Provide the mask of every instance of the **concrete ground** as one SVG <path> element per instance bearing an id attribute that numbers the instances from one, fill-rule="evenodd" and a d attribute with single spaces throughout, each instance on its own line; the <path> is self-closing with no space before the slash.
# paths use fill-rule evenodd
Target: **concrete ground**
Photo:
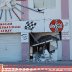
<path id="1" fill-rule="evenodd" d="M 18 63 L 14 62 L 7 62 L 5 63 L 3 62 L 4 63 L 0 62 L 0 64 L 7 65 L 22 65 L 27 66 L 25 65 L 36 66 L 72 66 L 72 61 L 51 61 L 47 62 L 16 62 Z"/>

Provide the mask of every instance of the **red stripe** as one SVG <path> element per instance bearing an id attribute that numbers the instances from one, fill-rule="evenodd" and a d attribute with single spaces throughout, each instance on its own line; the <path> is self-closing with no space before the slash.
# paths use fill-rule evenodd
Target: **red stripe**
<path id="1" fill-rule="evenodd" d="M 29 9 L 23 8 L 24 7 L 20 8 L 23 10 L 21 11 L 25 13 L 23 14 L 21 14 L 21 19 L 24 20 L 28 20 L 29 16 L 28 13 L 29 15 Z M 25 0 L 21 2 L 21 4 L 27 7 L 28 7 L 28 0 Z"/>
<path id="2" fill-rule="evenodd" d="M 64 19 L 69 19 L 69 0 L 61 0 L 61 18 Z"/>

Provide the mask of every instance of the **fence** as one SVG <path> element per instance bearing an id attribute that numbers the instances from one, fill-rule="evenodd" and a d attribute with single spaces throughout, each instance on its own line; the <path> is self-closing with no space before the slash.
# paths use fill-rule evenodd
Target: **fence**
<path id="1" fill-rule="evenodd" d="M 65 72 L 63 71 L 68 72 L 72 72 L 72 67 L 70 66 L 39 66 L 25 65 L 6 65 L 0 64 L 0 72 Z"/>

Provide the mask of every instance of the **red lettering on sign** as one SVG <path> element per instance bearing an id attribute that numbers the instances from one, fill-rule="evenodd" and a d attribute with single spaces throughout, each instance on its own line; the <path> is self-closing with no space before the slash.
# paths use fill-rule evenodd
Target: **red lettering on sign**
<path id="1" fill-rule="evenodd" d="M 61 32 L 62 31 L 64 26 L 62 21 L 59 19 L 55 19 L 57 20 L 52 20 L 49 26 L 50 30 L 53 32 Z"/>

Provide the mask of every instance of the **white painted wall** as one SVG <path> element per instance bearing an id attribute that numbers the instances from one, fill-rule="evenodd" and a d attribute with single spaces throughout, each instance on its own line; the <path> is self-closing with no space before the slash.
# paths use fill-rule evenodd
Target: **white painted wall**
<path id="1" fill-rule="evenodd" d="M 9 11 L 7 9 L 7 22 L 10 21 L 8 22 L 17 21 L 19 20 L 13 12 L 14 11 L 11 11 L 12 19 L 10 17 Z M 5 10 L 3 10 L 3 15 L 1 20 L 0 21 L 1 22 L 5 22 Z M 14 9 L 15 12 L 17 13 L 20 18 L 21 18 L 21 12 L 17 11 L 19 10 Z M 21 9 L 21 7 L 17 5 L 16 6 L 20 11 Z M 21 4 L 21 1 L 17 1 L 17 3 Z M 1 14 L 1 9 L 0 12 Z"/>
<path id="2" fill-rule="evenodd" d="M 36 26 L 37 27 L 34 31 L 33 29 L 33 32 L 51 32 L 49 28 L 49 25 L 52 19 L 61 19 L 61 0 L 56 0 L 56 7 L 49 9 L 51 8 L 48 8 L 44 10 L 44 14 L 34 12 L 34 11 L 29 10 L 29 20 L 32 20 L 37 21 L 39 26 L 38 27 Z M 59 47 L 58 45 L 58 51 L 57 49 L 54 55 L 55 60 L 59 59 L 58 60 L 62 58 L 62 46 L 60 45 L 63 45 L 59 42 L 58 41 L 59 45 L 58 43 Z M 28 0 L 29 2 L 29 6 L 30 8 L 34 8 L 33 5 L 33 0 Z M 47 20 L 44 20 L 45 19 Z M 40 21 L 41 21 L 41 22 L 40 23 Z M 56 56 L 56 57 L 55 58 L 55 56 Z M 57 57 L 58 57 L 59 58 L 57 58 Z"/>
<path id="3" fill-rule="evenodd" d="M 38 23 L 37 24 L 37 25 L 32 32 L 51 32 L 49 28 L 50 21 L 53 19 L 61 19 L 61 0 L 56 0 L 56 7 L 50 9 L 50 8 L 44 10 L 44 14 L 40 13 L 42 14 L 38 13 L 37 13 L 33 11 L 29 10 L 29 20 L 33 20 Z M 19 29 L 12 29 L 12 32 L 21 32 L 22 34 L 25 33 L 29 33 L 30 31 L 29 30 L 25 30 L 24 27 L 26 23 L 25 21 L 23 22 L 22 20 L 21 22 L 17 21 L 18 22 L 13 22 L 13 25 L 19 25 L 22 27 Z M 33 0 L 28 0 L 29 7 L 32 8 L 33 8 Z M 59 50 L 60 53 L 58 55 L 63 51 L 60 49 Z M 23 38 L 21 38 L 21 41 L 24 42 Z M 25 41 L 28 42 L 28 39 Z M 54 55 L 57 56 L 57 53 Z M 62 58 L 59 56 L 58 56 L 58 57 Z M 71 1 L 72 0 L 70 0 L 70 1 Z M 71 17 L 72 17 L 72 16 L 71 15 Z M 45 19 L 47 20 L 44 20 Z M 59 48 L 60 48 L 60 47 L 59 46 Z"/>
<path id="4" fill-rule="evenodd" d="M 72 0 L 69 0 L 69 17 L 70 25 L 69 23 L 70 27 L 69 26 L 70 33 L 70 60 L 72 60 Z"/>
<path id="5" fill-rule="evenodd" d="M 58 41 L 58 48 L 57 52 L 58 56 L 57 54 L 57 60 L 62 60 L 62 41 Z"/>
<path id="6" fill-rule="evenodd" d="M 61 0 L 56 0 L 56 7 L 52 8 L 48 8 L 44 10 L 44 14 L 35 12 L 30 10 L 29 11 L 29 20 L 34 20 L 40 22 L 38 21 L 42 21 L 41 25 L 39 25 L 40 27 L 39 28 L 40 30 L 42 27 L 42 30 L 44 26 L 44 31 L 46 32 L 50 32 L 49 25 L 52 19 L 61 19 Z M 28 4 L 29 2 L 29 7 L 34 9 L 33 2 L 33 0 L 27 0 L 29 1 Z M 34 30 L 37 31 L 38 30 L 39 31 L 37 28 L 37 30 Z M 44 20 L 45 19 L 47 20 Z M 40 31 L 41 32 L 41 29 Z"/>

